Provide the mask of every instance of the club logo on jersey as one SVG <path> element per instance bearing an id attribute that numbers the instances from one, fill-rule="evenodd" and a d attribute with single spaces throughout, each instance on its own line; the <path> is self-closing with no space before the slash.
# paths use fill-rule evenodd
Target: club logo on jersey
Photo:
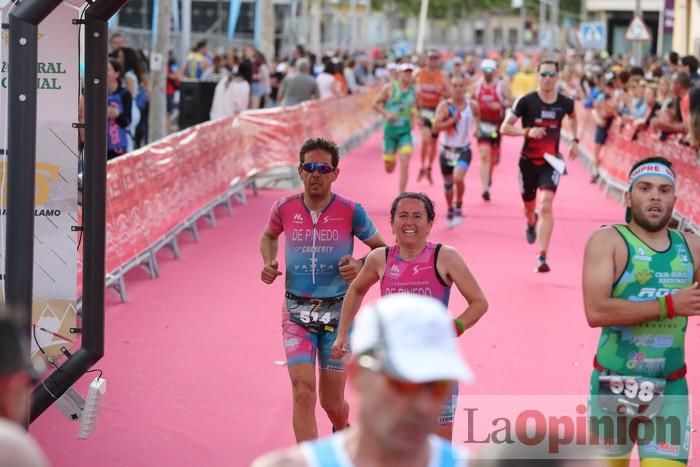
<path id="1" fill-rule="evenodd" d="M 342 220 L 342 218 L 332 218 L 328 216 L 324 216 L 323 219 L 322 224 L 325 224 L 329 222 Z"/>
<path id="2" fill-rule="evenodd" d="M 293 222 L 297 224 L 303 223 L 303 218 L 301 214 L 298 213 L 293 216 Z"/>
<path id="3" fill-rule="evenodd" d="M 640 247 L 639 249 L 638 247 L 637 253 L 634 257 L 633 259 L 637 261 L 640 261 L 651 262 L 652 260 L 651 256 L 647 255 L 644 249 Z"/>
<path id="4" fill-rule="evenodd" d="M 394 275 L 399 275 L 400 273 L 400 269 L 398 265 L 394 264 L 395 265 L 392 265 L 390 269 L 390 273 Z"/>
<path id="5" fill-rule="evenodd" d="M 556 111 L 550 110 L 542 110 L 541 113 L 541 118 L 544 120 L 552 120 L 556 119 Z"/>
<path id="6" fill-rule="evenodd" d="M 416 275 L 420 273 L 420 271 L 430 269 L 432 269 L 432 266 L 426 266 L 420 267 L 417 265 L 416 264 L 413 268 L 413 275 Z"/>
<path id="7" fill-rule="evenodd" d="M 640 270 L 635 273 L 635 280 L 641 284 L 644 284 L 650 280 L 653 276 L 651 272 L 647 269 L 643 270 Z M 642 289 L 645 290 L 647 289 Z"/>

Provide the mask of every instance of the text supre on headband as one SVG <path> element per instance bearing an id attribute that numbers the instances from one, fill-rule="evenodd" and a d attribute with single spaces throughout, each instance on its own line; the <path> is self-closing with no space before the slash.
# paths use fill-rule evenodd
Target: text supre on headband
<path id="1" fill-rule="evenodd" d="M 644 164 L 638 167 L 630 174 L 629 181 L 629 185 L 630 189 L 639 178 L 646 176 L 657 176 L 664 177 L 671 181 L 671 182 L 675 188 L 676 182 L 676 176 L 672 169 L 663 164 L 654 162 Z"/>

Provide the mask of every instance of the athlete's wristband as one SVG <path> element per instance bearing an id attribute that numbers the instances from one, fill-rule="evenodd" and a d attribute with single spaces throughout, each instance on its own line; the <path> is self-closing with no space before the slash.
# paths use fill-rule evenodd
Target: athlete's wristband
<path id="1" fill-rule="evenodd" d="M 658 298 L 660 305 L 660 319 L 666 319 L 668 316 L 668 311 L 667 306 L 666 297 L 660 297 Z"/>
<path id="2" fill-rule="evenodd" d="M 458 319 L 454 319 L 455 328 L 457 336 L 458 337 L 462 335 L 465 331 L 465 325 L 462 321 L 461 319 L 457 318 Z"/>
<path id="3" fill-rule="evenodd" d="M 667 315 L 669 319 L 673 319 L 676 315 L 673 300 L 671 295 L 666 295 L 664 298 L 665 303 L 667 311 Z"/>

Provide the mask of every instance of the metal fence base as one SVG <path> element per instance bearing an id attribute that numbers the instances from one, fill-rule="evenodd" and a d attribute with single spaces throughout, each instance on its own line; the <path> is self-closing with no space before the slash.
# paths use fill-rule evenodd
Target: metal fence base
<path id="1" fill-rule="evenodd" d="M 127 303 L 128 299 L 124 277 L 121 271 L 116 274 L 117 275 L 109 276 L 106 281 L 107 288 L 115 293 L 120 299 L 122 303 Z"/>

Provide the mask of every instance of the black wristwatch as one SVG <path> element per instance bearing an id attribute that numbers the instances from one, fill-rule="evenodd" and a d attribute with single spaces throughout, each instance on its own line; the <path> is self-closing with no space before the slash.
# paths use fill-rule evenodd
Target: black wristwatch
<path id="1" fill-rule="evenodd" d="M 574 143 L 579 144 L 580 141 L 579 138 L 573 138 L 572 141 Z"/>

